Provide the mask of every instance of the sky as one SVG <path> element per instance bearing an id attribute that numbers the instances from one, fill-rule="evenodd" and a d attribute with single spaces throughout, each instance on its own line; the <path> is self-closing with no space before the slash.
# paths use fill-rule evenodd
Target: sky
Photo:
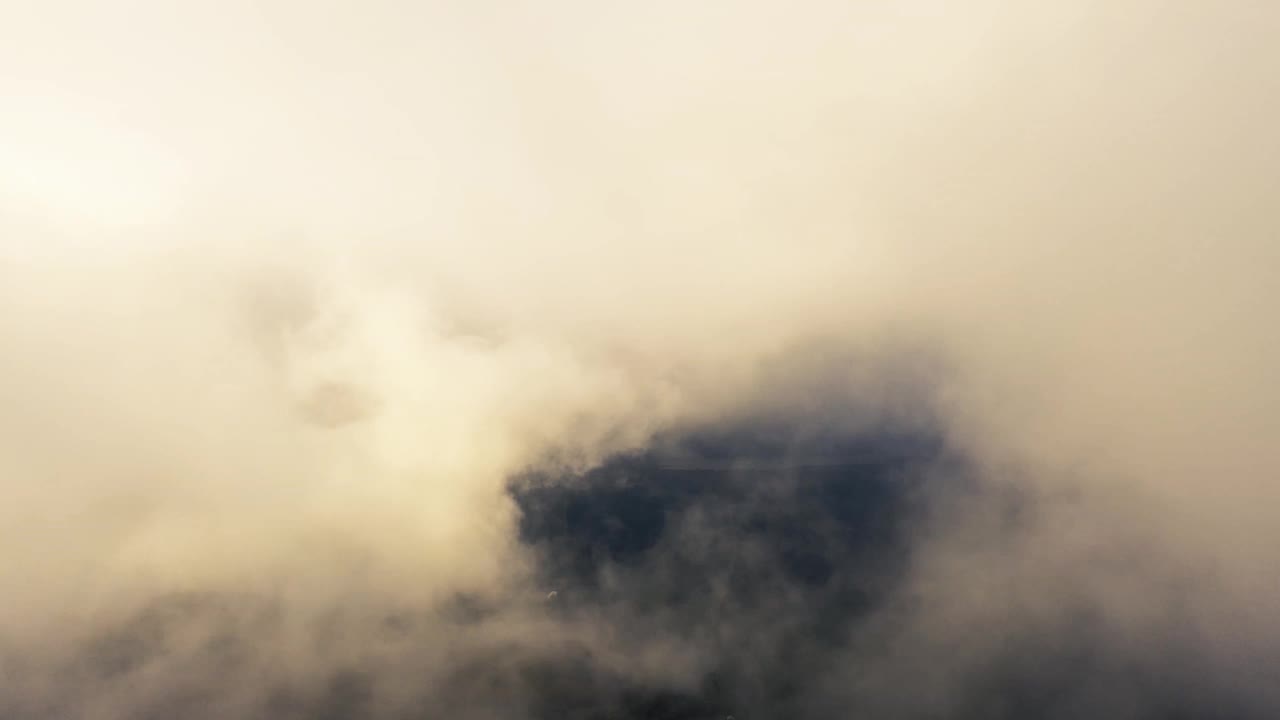
<path id="1" fill-rule="evenodd" d="M 1280 211 L 1280 76 L 1280 8 L 1247 0 L 1002 1 L 396 2 L 0 0 L 0 588 L 0 717 L 660 718 L 1273 717 L 1280 708 L 1280 530 L 1280 394 L 1272 377 L 1280 361 Z"/>

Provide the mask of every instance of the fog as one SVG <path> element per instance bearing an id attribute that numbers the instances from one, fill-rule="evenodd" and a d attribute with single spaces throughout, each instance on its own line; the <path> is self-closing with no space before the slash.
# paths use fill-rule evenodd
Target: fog
<path id="1" fill-rule="evenodd" d="M 1279 392 L 1280 241 L 1280 145 L 1279 10 L 1259 2 L 703 2 L 172 3 L 0 2 L 0 588 L 0 717 L 659 718 L 1270 717 L 1280 710 Z"/>

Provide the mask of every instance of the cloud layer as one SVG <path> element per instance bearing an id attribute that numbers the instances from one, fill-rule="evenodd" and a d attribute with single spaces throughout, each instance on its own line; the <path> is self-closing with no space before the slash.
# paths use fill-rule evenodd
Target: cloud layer
<path id="1" fill-rule="evenodd" d="M 143 0 L 114 7 L 68 0 L 0 12 L 0 490 L 0 715 L 7 717 L 848 717 L 1090 717 L 1271 716 L 1280 704 L 1276 533 L 1279 334 L 1269 316 L 1280 303 L 1276 49 L 1280 10 L 1249 2 L 842 2 L 468 3 L 332 5 L 233 2 L 179 8 Z"/>

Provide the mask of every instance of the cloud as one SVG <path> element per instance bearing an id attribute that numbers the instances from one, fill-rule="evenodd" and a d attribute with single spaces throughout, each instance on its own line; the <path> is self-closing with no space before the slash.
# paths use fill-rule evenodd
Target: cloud
<path id="1" fill-rule="evenodd" d="M 0 111 L 0 582 L 8 592 L 0 617 L 1 714 L 14 717 L 335 716 L 591 717 L 591 712 L 676 717 L 1167 716 L 1190 712 L 1274 715 L 1276 473 L 1277 275 L 1274 32 L 1280 13 L 1258 3 L 1083 2 L 1055 8 L 985 0 L 963 3 L 609 3 L 373 5 L 323 10 L 292 1 L 179 9 L 147 1 L 116 11 L 76 2 L 0 10 L 0 66 L 10 68 Z"/>

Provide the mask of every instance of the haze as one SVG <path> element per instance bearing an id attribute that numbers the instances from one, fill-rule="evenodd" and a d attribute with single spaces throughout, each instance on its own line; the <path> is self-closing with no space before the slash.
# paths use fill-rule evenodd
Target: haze
<path id="1" fill-rule="evenodd" d="M 0 0 L 0 701 L 1 718 L 1000 718 L 1274 717 L 1280 710 L 1280 390 L 1280 209 L 1280 6 L 1244 0 L 718 2 L 118 2 Z"/>

